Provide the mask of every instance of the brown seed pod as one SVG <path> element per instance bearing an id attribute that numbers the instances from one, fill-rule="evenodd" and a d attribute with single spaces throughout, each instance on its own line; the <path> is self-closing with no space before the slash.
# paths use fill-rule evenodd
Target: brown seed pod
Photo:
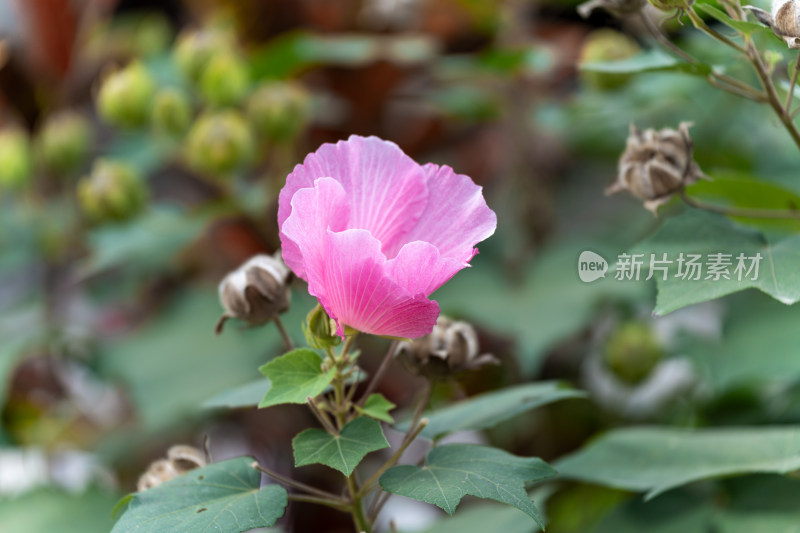
<path id="1" fill-rule="evenodd" d="M 626 190 L 634 196 L 643 200 L 645 207 L 655 213 L 657 208 L 685 186 L 705 177 L 697 164 L 692 160 L 693 144 L 688 130 L 692 123 L 682 122 L 677 129 L 648 130 L 642 131 L 631 123 L 626 149 L 620 158 L 617 179 L 605 189 L 605 194 L 609 195 Z"/>
<path id="2" fill-rule="evenodd" d="M 280 251 L 271 256 L 262 254 L 253 257 L 236 270 L 230 273 L 224 278 L 219 287 L 220 300 L 225 311 L 216 327 L 216 332 L 220 333 L 226 319 L 234 317 L 253 325 L 264 324 L 289 308 L 289 284 L 291 272 L 280 257 Z"/>
<path id="3" fill-rule="evenodd" d="M 142 491 L 159 485 L 176 477 L 180 474 L 174 467 L 173 463 L 166 459 L 159 459 L 150 464 L 147 470 L 139 479 L 137 485 L 137 490 Z"/>
<path id="4" fill-rule="evenodd" d="M 771 13 L 757 7 L 748 5 L 744 7 L 752 12 L 758 21 L 767 26 L 779 37 L 784 40 L 788 47 L 792 49 L 800 49 L 800 5 L 798 5 L 798 0 L 774 0 L 772 6 L 772 11 Z"/>
<path id="5" fill-rule="evenodd" d="M 409 367 L 416 373 L 431 377 L 440 377 L 465 370 L 477 368 L 488 363 L 498 363 L 497 359 L 489 354 L 480 354 L 477 334 L 472 326 L 466 322 L 454 321 L 444 316 L 439 316 L 432 332 L 428 335 L 409 341 L 402 342 L 398 349 L 398 355 L 405 360 Z"/>
<path id="6" fill-rule="evenodd" d="M 186 445 L 174 445 L 167 450 L 167 458 L 178 472 L 183 473 L 196 468 L 202 467 L 206 465 L 206 459 L 203 453 L 196 448 Z"/>
<path id="7" fill-rule="evenodd" d="M 206 465 L 207 461 L 204 453 L 196 448 L 186 445 L 175 445 L 168 449 L 166 459 L 159 459 L 150 464 L 147 470 L 140 477 L 137 484 L 137 490 L 141 491 L 152 488 L 177 477 L 189 471 Z"/>

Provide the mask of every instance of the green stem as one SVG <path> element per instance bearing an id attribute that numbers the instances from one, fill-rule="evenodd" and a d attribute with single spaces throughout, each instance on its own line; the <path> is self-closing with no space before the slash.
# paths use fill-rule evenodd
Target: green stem
<path id="1" fill-rule="evenodd" d="M 380 477 L 385 471 L 394 466 L 411 443 L 415 440 L 422 430 L 428 425 L 428 419 L 422 419 L 413 432 L 409 433 L 396 451 L 362 486 L 361 491 L 362 495 L 368 492 L 373 484 L 377 482 Z"/>
<path id="2" fill-rule="evenodd" d="M 292 479 L 273 471 L 268 468 L 263 466 L 256 462 L 251 464 L 251 467 L 263 473 L 274 480 L 293 488 L 329 501 L 342 505 L 347 506 L 349 502 L 333 494 Z"/>
<path id="3" fill-rule="evenodd" d="M 787 92 L 787 96 L 784 111 L 787 115 L 791 116 L 791 105 L 793 98 L 794 89 L 796 85 L 798 77 L 798 73 L 800 70 L 800 53 L 798 53 L 797 59 L 795 63 L 789 88 Z"/>
<path id="4" fill-rule="evenodd" d="M 763 103 L 767 102 L 767 95 L 746 83 L 730 76 L 711 71 L 705 79 L 711 85 L 716 88 L 743 98 Z M 654 38 L 664 47 L 688 63 L 694 65 L 699 65 L 702 63 L 680 48 L 668 39 L 649 17 L 640 12 L 639 16 L 643 24 Z"/>
<path id="5" fill-rule="evenodd" d="M 367 520 L 363 509 L 361 495 L 354 478 L 354 472 L 347 480 L 348 492 L 349 490 L 352 501 L 352 506 L 350 510 L 353 517 L 354 524 L 356 528 L 357 533 L 370 533 L 371 529 L 369 522 Z"/>
<path id="6" fill-rule="evenodd" d="M 317 504 L 326 506 L 345 512 L 349 512 L 352 508 L 348 503 L 344 502 L 333 501 L 325 498 L 320 498 L 312 496 L 293 494 L 289 494 L 288 499 L 292 501 L 304 502 Z"/>
<path id="7" fill-rule="evenodd" d="M 695 12 L 693 6 L 690 6 L 686 11 L 694 26 L 711 37 L 736 50 L 742 54 L 747 54 L 747 50 L 740 45 L 707 25 L 703 19 Z"/>
<path id="8" fill-rule="evenodd" d="M 316 403 L 315 399 L 309 395 L 307 398 L 307 402 L 311 411 L 325 429 L 328 432 L 333 435 L 337 435 L 340 433 L 337 429 L 330 421 L 326 415 L 322 411 Z"/>

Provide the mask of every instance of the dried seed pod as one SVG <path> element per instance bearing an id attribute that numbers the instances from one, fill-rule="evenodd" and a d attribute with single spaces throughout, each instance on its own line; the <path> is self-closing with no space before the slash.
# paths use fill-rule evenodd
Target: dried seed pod
<path id="1" fill-rule="evenodd" d="M 255 256 L 224 278 L 219 287 L 220 300 L 225 311 L 218 323 L 216 329 L 217 333 L 221 332 L 225 321 L 229 318 L 237 318 L 253 325 L 264 324 L 289 308 L 289 284 L 291 272 L 282 259 L 279 251 L 272 256 L 263 254 Z"/>
<path id="2" fill-rule="evenodd" d="M 604 190 L 607 195 L 626 190 L 636 197 L 644 200 L 645 207 L 654 213 L 661 204 L 669 200 L 674 193 L 680 191 L 685 186 L 705 177 L 697 164 L 692 159 L 693 145 L 688 130 L 692 123 L 682 122 L 677 129 L 648 130 L 642 131 L 631 123 L 626 149 L 620 158 L 617 179 Z"/>
<path id="3" fill-rule="evenodd" d="M 140 477 L 137 483 L 137 490 L 141 491 L 152 488 L 177 477 L 193 469 L 205 466 L 207 463 L 204 453 L 196 448 L 186 445 L 174 445 L 167 452 L 167 458 L 154 461 Z"/>
<path id="4" fill-rule="evenodd" d="M 479 348 L 477 334 L 472 326 L 466 322 L 454 321 L 444 316 L 439 316 L 432 332 L 428 335 L 409 341 L 401 341 L 398 351 L 398 355 L 403 358 L 414 372 L 430 377 L 440 377 L 470 369 L 474 369 L 489 363 L 498 363 L 497 359 L 489 354 L 479 354 Z"/>
<path id="5" fill-rule="evenodd" d="M 204 454 L 196 448 L 186 445 L 174 445 L 167 450 L 167 458 L 178 472 L 183 473 L 206 465 L 206 459 Z"/>
<path id="6" fill-rule="evenodd" d="M 757 7 L 748 5 L 743 7 L 752 11 L 757 20 L 763 24 L 771 28 L 774 33 L 779 37 L 784 40 L 788 47 L 792 49 L 800 49 L 800 5 L 798 5 L 798 0 L 773 0 L 771 13 Z"/>
<path id="7" fill-rule="evenodd" d="M 174 467 L 173 463 L 166 459 L 160 459 L 152 463 L 146 471 L 139 479 L 137 483 L 137 490 L 142 491 L 157 486 L 178 476 L 179 472 Z"/>

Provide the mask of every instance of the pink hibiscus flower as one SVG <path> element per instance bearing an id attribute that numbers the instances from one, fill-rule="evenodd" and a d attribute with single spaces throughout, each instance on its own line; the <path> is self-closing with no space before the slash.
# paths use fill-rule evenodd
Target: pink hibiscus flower
<path id="1" fill-rule="evenodd" d="M 297 275 L 308 282 L 309 291 L 336 322 L 339 336 L 344 334 L 344 325 L 363 332 L 384 336 L 414 338 L 430 333 L 439 314 L 439 304 L 427 297 L 468 264 L 477 251 L 475 245 L 493 234 L 496 227 L 496 214 L 487 206 L 480 188 L 468 176 L 456 174 L 449 166 L 418 165 L 394 143 L 374 137 L 351 136 L 347 141 L 323 145 L 290 173 L 280 194 L 278 218 L 284 261 Z"/>

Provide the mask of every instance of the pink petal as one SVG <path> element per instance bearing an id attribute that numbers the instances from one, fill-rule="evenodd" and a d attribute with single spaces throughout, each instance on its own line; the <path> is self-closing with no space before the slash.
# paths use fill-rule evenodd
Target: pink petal
<path id="1" fill-rule="evenodd" d="M 337 321 L 340 336 L 345 325 L 366 333 L 396 337 L 415 338 L 431 332 L 439 313 L 438 304 L 421 295 L 413 295 L 389 278 L 386 271 L 386 260 L 381 251 L 380 242 L 366 230 L 352 229 L 337 233 L 329 231 L 326 242 L 328 251 L 321 278 L 309 275 L 309 292 L 317 297 L 329 315 Z"/>
<path id="2" fill-rule="evenodd" d="M 320 271 L 326 260 L 325 253 L 327 230 L 340 231 L 346 228 L 349 218 L 349 210 L 346 194 L 341 184 L 332 178 L 324 177 L 314 181 L 312 187 L 298 190 L 291 200 L 292 211 L 281 227 L 282 256 L 285 262 L 299 277 L 309 280 L 312 275 L 321 276 Z"/>
<path id="3" fill-rule="evenodd" d="M 423 167 L 427 180 L 429 199 L 422 215 L 412 230 L 406 234 L 403 244 L 408 242 L 419 241 L 429 242 L 437 247 L 441 256 L 454 258 L 466 264 L 476 253 L 474 246 L 494 233 L 497 222 L 496 214 L 488 207 L 482 194 L 482 188 L 474 183 L 468 176 L 457 174 L 448 166 L 429 164 Z M 385 248 L 387 256 L 391 257 L 394 250 Z"/>
<path id="4" fill-rule="evenodd" d="M 311 187 L 317 178 L 330 177 L 340 182 L 347 194 L 351 217 L 349 227 L 367 230 L 382 243 L 382 249 L 398 251 L 404 242 L 409 242 L 404 237 L 417 223 L 427 202 L 427 179 L 423 168 L 402 152 L 396 144 L 373 137 L 352 136 L 346 141 L 323 145 L 315 152 L 307 156 L 302 165 L 297 165 L 289 177 L 279 196 L 278 222 L 280 228 L 291 212 L 291 199 L 298 190 Z"/>
<path id="5" fill-rule="evenodd" d="M 441 256 L 437 248 L 430 243 L 419 241 L 414 241 L 403 246 L 403 247 L 395 258 L 387 262 L 387 273 L 392 280 L 413 295 L 422 294 L 426 296 L 432 293 L 447 281 L 456 273 L 467 265 L 463 262 L 450 258 Z"/>

